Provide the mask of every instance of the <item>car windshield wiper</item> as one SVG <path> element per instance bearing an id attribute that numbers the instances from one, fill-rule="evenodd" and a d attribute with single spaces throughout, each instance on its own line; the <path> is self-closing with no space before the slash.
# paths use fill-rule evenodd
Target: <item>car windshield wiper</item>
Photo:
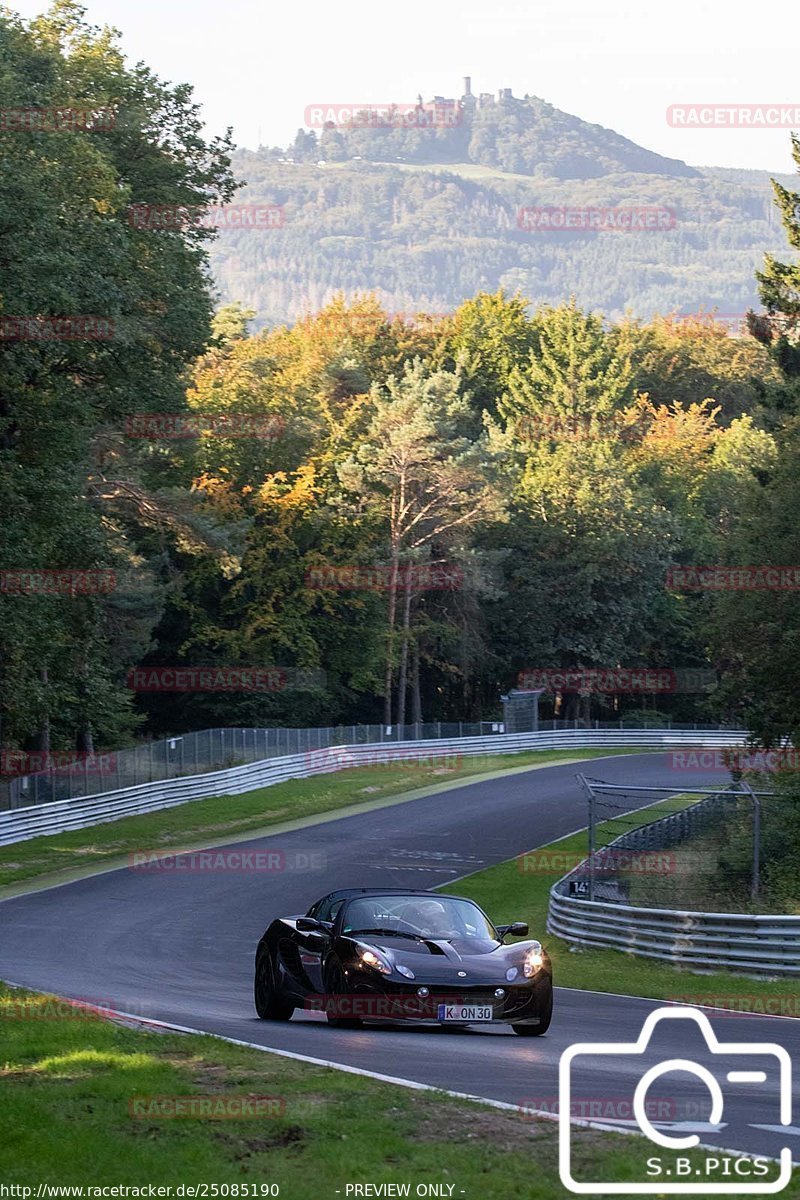
<path id="1" fill-rule="evenodd" d="M 386 936 L 406 938 L 423 942 L 427 940 L 421 935 L 379 927 L 375 928 L 358 929 L 343 931 L 348 935 L 379 934 Z"/>

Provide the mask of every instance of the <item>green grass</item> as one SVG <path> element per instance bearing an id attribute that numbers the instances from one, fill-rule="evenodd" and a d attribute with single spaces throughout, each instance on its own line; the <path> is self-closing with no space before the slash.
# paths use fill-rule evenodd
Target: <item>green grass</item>
<path id="1" fill-rule="evenodd" d="M 278 1184 L 284 1200 L 334 1196 L 349 1183 L 408 1183 L 450 1183 L 469 1200 L 504 1200 L 516 1196 L 544 1200 L 567 1195 L 557 1176 L 557 1123 L 536 1119 L 523 1111 L 502 1111 L 433 1093 L 415 1091 L 233 1045 L 209 1037 L 143 1032 L 72 1010 L 36 994 L 0 987 L 0 1022 L 4 1031 L 0 1064 L 0 1103 L 4 1116 L 0 1153 L 0 1180 L 6 1185 L 77 1185 Z M 578 1128 L 574 1132 L 574 1159 L 596 1173 L 593 1178 L 644 1179 L 644 1164 L 655 1148 L 643 1139 Z M 248 1097 L 273 1097 L 266 1116 L 235 1118 L 131 1116 L 132 1101 L 152 1112 L 152 1097 L 211 1097 L 218 1110 Z M 790 1184 L 786 1196 L 800 1195 Z"/>
<path id="2" fill-rule="evenodd" d="M 545 932 L 550 888 L 569 868 L 563 865 L 547 873 L 522 870 L 522 857 L 483 870 L 460 880 L 453 890 L 479 903 L 499 923 L 527 920 L 533 937 L 541 937 L 552 957 L 555 983 L 563 987 L 707 1004 L 786 1015 L 800 1016 L 796 979 L 767 980 L 724 972 L 691 972 L 657 960 L 637 957 L 620 951 L 578 947 Z M 598 844 L 605 844 L 618 833 L 653 820 L 676 807 L 675 799 L 662 802 L 635 816 L 625 814 L 623 828 L 616 829 L 614 820 L 601 825 Z M 539 849 L 537 855 L 551 850 L 563 855 L 586 855 L 587 835 L 583 831 Z"/>
<path id="3" fill-rule="evenodd" d="M 438 765 L 433 751 L 431 763 L 374 765 L 288 782 L 242 794 L 208 798 L 152 813 L 125 818 L 86 829 L 39 837 L 0 848 L 0 888 L 59 872 L 89 873 L 141 849 L 193 848 L 238 840 L 284 822 L 295 821 L 360 805 L 368 806 L 421 789 L 438 787 L 482 774 L 598 757 L 598 750 L 554 750 L 490 756 L 465 756 L 457 765 Z M 642 748 L 602 751 L 606 754 L 642 753 Z"/>

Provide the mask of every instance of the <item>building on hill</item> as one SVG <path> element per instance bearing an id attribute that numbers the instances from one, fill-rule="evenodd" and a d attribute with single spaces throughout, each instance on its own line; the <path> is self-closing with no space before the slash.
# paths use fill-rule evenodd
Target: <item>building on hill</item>
<path id="1" fill-rule="evenodd" d="M 464 120 L 468 122 L 472 119 L 476 111 L 494 104 L 502 104 L 514 98 L 511 87 L 505 87 L 498 90 L 496 96 L 489 92 L 482 92 L 476 97 L 472 92 L 470 75 L 463 78 L 463 93 L 459 102 L 460 107 Z"/>
<path id="2" fill-rule="evenodd" d="M 464 76 L 463 81 L 463 93 L 459 99 L 444 97 L 438 95 L 428 102 L 424 102 L 420 93 L 417 98 L 417 107 L 428 114 L 434 124 L 448 124 L 471 123 L 477 110 L 496 104 L 501 105 L 514 98 L 511 87 L 498 88 L 497 93 L 482 92 L 476 97 L 472 92 L 470 76 Z"/>
<path id="3" fill-rule="evenodd" d="M 471 89 L 471 77 L 465 76 L 463 82 L 463 92 L 460 103 L 465 120 L 469 121 L 474 114 L 477 104 L 477 100 L 473 95 Z"/>

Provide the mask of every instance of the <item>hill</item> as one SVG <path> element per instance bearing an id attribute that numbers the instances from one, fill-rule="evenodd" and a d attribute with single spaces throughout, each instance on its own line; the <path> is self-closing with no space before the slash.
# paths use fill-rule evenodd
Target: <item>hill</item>
<path id="1" fill-rule="evenodd" d="M 223 230 L 211 256 L 222 299 L 239 299 L 257 310 L 259 324 L 282 322 L 322 306 L 337 293 L 376 292 L 390 311 L 448 311 L 480 289 L 520 291 L 534 303 L 558 301 L 573 293 L 583 306 L 617 318 L 628 310 L 646 319 L 656 313 L 713 309 L 736 314 L 758 304 L 754 275 L 766 250 L 785 255 L 788 249 L 766 173 L 695 167 L 656 154 L 611 131 L 564 113 L 536 97 L 514 98 L 505 91 L 495 99 L 485 95 L 465 110 L 464 101 L 439 98 L 420 107 L 420 112 L 453 110 L 456 119 L 426 128 L 373 127 L 357 122 L 299 131 L 292 148 L 238 152 L 233 165 L 238 177 L 247 181 L 238 198 L 247 204 L 274 203 L 284 207 L 284 226 L 267 231 Z M 520 220 L 520 209 L 554 209 L 576 215 L 575 224 L 591 222 L 598 210 L 648 208 L 669 216 L 659 226 L 639 230 L 533 227 Z"/>
<path id="2" fill-rule="evenodd" d="M 623 171 L 691 178 L 699 173 L 680 160 L 667 158 L 641 147 L 613 131 L 564 112 L 536 96 L 513 97 L 509 89 L 501 89 L 496 98 L 490 94 L 472 97 L 469 80 L 465 80 L 466 91 L 459 100 L 442 97 L 389 111 L 382 110 L 340 111 L 335 106 L 312 108 L 308 118 L 316 114 L 320 131 L 299 131 L 289 155 L 295 161 L 349 161 L 357 158 L 371 162 L 454 163 L 471 162 L 508 172 L 563 179 L 589 179 Z M 271 151 L 276 158 L 286 157 L 286 151 Z"/>

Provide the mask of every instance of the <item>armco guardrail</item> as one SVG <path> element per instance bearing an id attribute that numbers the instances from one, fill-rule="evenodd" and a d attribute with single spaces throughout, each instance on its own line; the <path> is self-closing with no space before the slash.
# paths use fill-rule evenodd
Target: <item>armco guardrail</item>
<path id="1" fill-rule="evenodd" d="M 561 895 L 553 888 L 547 925 L 549 932 L 579 945 L 622 950 L 637 955 L 665 960 L 689 968 L 743 970 L 753 974 L 780 975 L 800 975 L 800 916 L 780 916 L 701 912 L 643 908 L 598 901 L 589 901 Z"/>
<path id="2" fill-rule="evenodd" d="M 709 748 L 743 744 L 748 735 L 742 730 L 576 730 L 448 739 L 415 740 L 411 742 L 334 747 L 271 759 L 206 774 L 155 782 L 94 795 L 0 812 L 0 846 L 40 836 L 95 825 L 127 816 L 171 807 L 196 799 L 247 792 L 295 778 L 303 778 L 359 765 L 460 754 L 493 755 L 533 749 L 700 746 Z"/>
<path id="3" fill-rule="evenodd" d="M 0 811 L 94 795 L 170 779 L 228 769 L 242 765 L 340 745 L 402 742 L 412 740 L 482 736 L 503 733 L 502 722 L 437 722 L 400 726 L 364 725 L 295 728 L 291 727 L 214 727 L 145 741 L 129 748 L 72 756 L 68 753 L 52 755 L 58 766 L 23 772 L 21 766 L 26 760 L 47 762 L 47 754 L 16 754 L 21 770 L 5 780 L 0 776 Z M 13 763 L 15 752 L 6 755 Z"/>
<path id="4" fill-rule="evenodd" d="M 576 945 L 621 950 L 634 955 L 664 960 L 689 969 L 730 969 L 765 975 L 800 975 L 800 916 L 706 912 L 632 906 L 617 898 L 589 899 L 569 894 L 570 883 L 588 878 L 588 860 L 560 880 L 551 888 L 547 931 Z M 628 850 L 659 851 L 702 829 L 735 793 L 721 792 L 679 813 L 675 813 L 623 835 L 598 852 L 601 862 L 604 856 L 613 863 L 615 851 Z M 594 895 L 601 894 L 609 885 L 598 881 Z"/>
<path id="5" fill-rule="evenodd" d="M 397 744 L 403 742 L 503 735 L 507 731 L 502 721 L 439 721 L 401 725 L 343 725 L 324 727 L 214 727 L 141 742 L 133 747 L 83 754 L 5 751 L 7 777 L 0 776 L 0 811 L 91 796 L 170 779 L 228 769 L 251 763 L 345 745 Z M 641 728 L 640 724 L 627 726 L 623 717 L 613 722 L 552 719 L 538 723 L 538 732 L 555 732 L 590 728 L 595 730 Z M 666 729 L 697 729 L 697 723 L 683 725 L 667 720 Z M 54 766 L 23 771 L 24 764 L 51 761 Z"/>

